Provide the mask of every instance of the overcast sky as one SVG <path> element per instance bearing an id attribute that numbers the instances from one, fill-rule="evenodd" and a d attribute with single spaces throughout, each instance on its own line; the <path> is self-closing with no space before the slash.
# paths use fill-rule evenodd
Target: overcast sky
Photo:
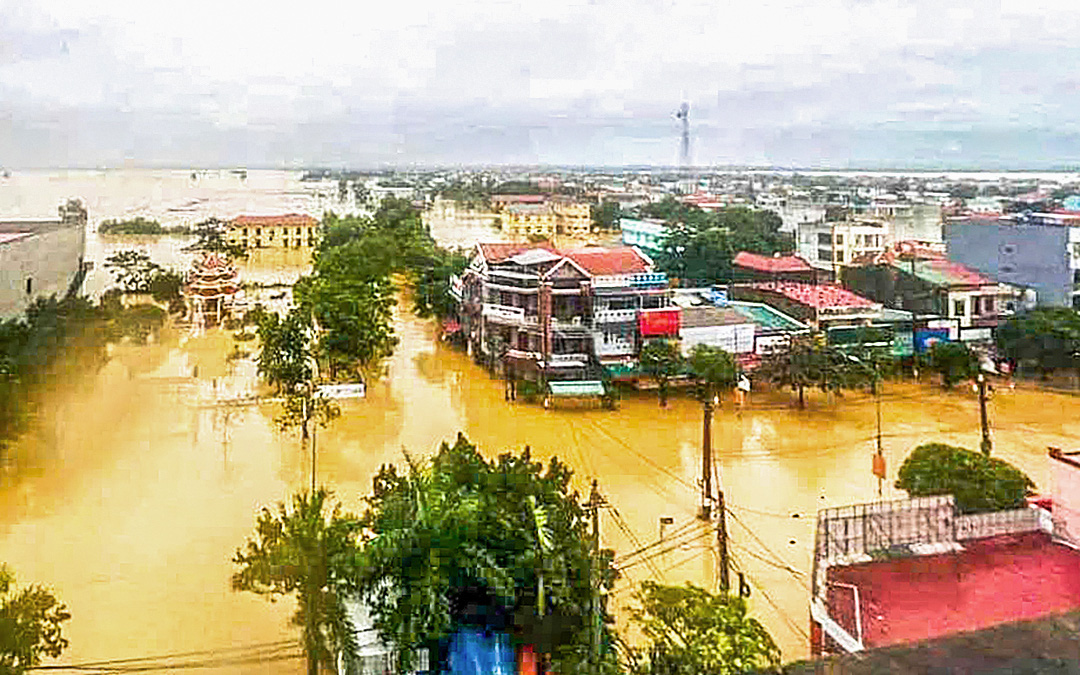
<path id="1" fill-rule="evenodd" d="M 0 166 L 354 166 L 499 163 L 620 165 L 677 163 L 680 131 L 672 114 L 685 99 L 691 106 L 693 163 L 815 167 L 1037 167 L 1080 164 L 1080 4 L 1074 0 L 719 0 L 692 2 L 657 0 L 542 0 L 526 3 L 491 0 L 390 0 L 379 2 L 256 2 L 245 0 L 0 0 Z"/>

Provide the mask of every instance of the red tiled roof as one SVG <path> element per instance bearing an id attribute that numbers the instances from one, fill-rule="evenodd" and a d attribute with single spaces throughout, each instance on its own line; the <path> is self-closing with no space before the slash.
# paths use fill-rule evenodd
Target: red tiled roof
<path id="1" fill-rule="evenodd" d="M 230 221 L 233 226 L 253 226 L 257 227 L 272 226 L 289 226 L 314 225 L 318 223 L 318 220 L 311 216 L 301 214 L 292 213 L 281 215 L 240 215 Z"/>
<path id="2" fill-rule="evenodd" d="M 788 272 L 812 272 L 813 268 L 808 262 L 796 255 L 792 255 L 777 257 L 766 256 L 744 251 L 740 251 L 733 260 L 734 265 L 763 272 L 773 273 Z"/>
<path id="3" fill-rule="evenodd" d="M 835 284 L 816 284 L 793 282 L 760 282 L 751 285 L 756 289 L 773 292 L 804 305 L 818 309 L 841 307 L 862 307 L 871 308 L 879 306 L 872 301 Z"/>
<path id="4" fill-rule="evenodd" d="M 495 242 L 493 243 L 479 243 L 478 245 L 486 261 L 490 263 L 501 262 L 508 259 L 525 251 L 536 249 L 540 249 L 557 252 L 555 248 L 549 244 L 545 243 L 513 243 Z"/>
<path id="5" fill-rule="evenodd" d="M 1042 532 L 982 539 L 965 543 L 962 552 L 905 558 L 828 568 L 828 581 L 855 584 L 859 590 L 863 638 L 868 647 L 902 644 L 985 628 L 1012 621 L 1037 618 L 1080 608 L 1080 552 L 1053 542 Z M 829 610 L 835 610 L 842 625 L 854 628 L 854 596 L 848 588 L 829 585 Z"/>
<path id="6" fill-rule="evenodd" d="M 609 248 L 593 247 L 561 252 L 564 256 L 568 257 L 592 275 L 603 276 L 639 273 L 652 271 L 652 265 L 634 247 L 623 247 Z"/>

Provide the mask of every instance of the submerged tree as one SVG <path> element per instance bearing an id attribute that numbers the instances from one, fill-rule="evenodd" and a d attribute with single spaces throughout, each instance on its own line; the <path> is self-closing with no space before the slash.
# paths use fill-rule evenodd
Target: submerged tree
<path id="1" fill-rule="evenodd" d="M 671 340 L 649 340 L 642 349 L 639 358 L 641 370 L 657 383 L 660 405 L 665 408 L 668 400 L 670 380 L 681 372 L 684 362 L 681 352 L 677 343 Z"/>
<path id="2" fill-rule="evenodd" d="M 912 497 L 952 494 L 960 511 L 966 513 L 996 511 L 1024 507 L 1027 496 L 1033 494 L 1035 484 L 1025 473 L 1005 461 L 963 448 L 930 442 L 914 449 L 901 466 L 895 486 L 907 492 Z"/>
<path id="3" fill-rule="evenodd" d="M 748 615 L 746 601 L 741 597 L 725 594 L 715 595 L 691 584 L 684 586 L 668 586 L 645 580 L 636 596 L 639 606 L 631 610 L 631 617 L 644 634 L 648 644 L 643 649 L 631 651 L 630 674 L 635 675 L 735 675 L 745 673 L 779 672 L 780 650 L 762 624 Z"/>
<path id="4" fill-rule="evenodd" d="M 19 590 L 14 587 L 14 576 L 6 566 L 0 564 L 0 675 L 19 675 L 38 666 L 43 656 L 57 658 L 68 645 L 68 641 L 62 635 L 62 624 L 72 618 L 66 607 L 50 592 L 41 586 L 33 585 Z"/>
<path id="5" fill-rule="evenodd" d="M 946 389 L 950 389 L 956 384 L 966 379 L 970 379 L 978 373 L 979 367 L 978 355 L 965 344 L 960 342 L 938 342 L 933 345 L 928 354 L 930 368 L 942 376 L 942 386 Z"/>
<path id="6" fill-rule="evenodd" d="M 298 607 L 291 622 L 301 630 L 308 675 L 317 675 L 321 666 L 331 671 L 336 667 L 335 657 L 339 652 L 353 657 L 358 649 L 354 627 L 348 619 L 344 603 L 360 525 L 355 516 L 342 511 L 340 505 L 333 502 L 328 491 L 320 488 L 312 495 L 301 493 L 293 496 L 291 508 L 280 502 L 275 511 L 265 507 L 258 516 L 255 536 L 234 556 L 233 562 L 241 568 L 232 577 L 232 589 L 267 596 L 272 602 L 279 596 L 296 595 Z"/>

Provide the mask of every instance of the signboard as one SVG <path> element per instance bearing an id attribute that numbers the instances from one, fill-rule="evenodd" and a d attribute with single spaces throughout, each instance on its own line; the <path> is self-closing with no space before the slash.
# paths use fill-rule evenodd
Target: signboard
<path id="1" fill-rule="evenodd" d="M 927 322 L 927 329 L 934 330 L 948 329 L 948 340 L 955 341 L 959 339 L 959 331 L 958 320 L 954 319 L 934 319 Z"/>
<path id="2" fill-rule="evenodd" d="M 925 353 L 935 344 L 939 342 L 948 342 L 950 330 L 946 328 L 920 330 L 914 332 L 914 348 L 916 353 Z"/>
<path id="3" fill-rule="evenodd" d="M 964 342 L 969 342 L 990 341 L 992 338 L 992 329 L 988 327 L 975 327 L 971 328 L 962 328 L 960 331 L 960 340 Z"/>
<path id="4" fill-rule="evenodd" d="M 755 342 L 755 352 L 760 355 L 765 355 L 777 350 L 786 348 L 790 342 L 790 337 L 784 333 L 779 335 L 767 335 L 757 336 Z"/>
<path id="5" fill-rule="evenodd" d="M 717 307 L 724 307 L 728 305 L 728 292 L 726 288 L 711 287 L 709 291 L 709 301 Z"/>
<path id="6" fill-rule="evenodd" d="M 343 384 L 321 385 L 316 389 L 317 395 L 326 398 L 338 399 L 355 398 L 364 398 L 367 389 L 363 383 L 354 383 L 352 384 Z"/>

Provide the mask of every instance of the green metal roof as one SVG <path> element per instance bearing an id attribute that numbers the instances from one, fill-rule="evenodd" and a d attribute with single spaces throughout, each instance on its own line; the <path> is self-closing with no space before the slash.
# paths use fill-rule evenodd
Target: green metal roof
<path id="1" fill-rule="evenodd" d="M 580 381 L 557 381 L 548 383 L 548 388 L 552 396 L 571 397 L 604 396 L 604 387 L 602 382 L 598 380 L 584 380 Z"/>
<path id="2" fill-rule="evenodd" d="M 806 325 L 765 304 L 739 301 L 729 301 L 728 306 L 747 317 L 753 322 L 764 329 L 776 329 L 794 332 L 803 331 L 807 329 Z"/>

